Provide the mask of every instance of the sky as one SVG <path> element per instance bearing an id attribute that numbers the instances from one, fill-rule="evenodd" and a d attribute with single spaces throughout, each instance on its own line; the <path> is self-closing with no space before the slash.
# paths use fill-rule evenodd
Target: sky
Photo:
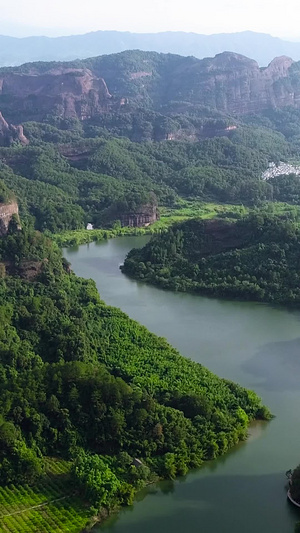
<path id="1" fill-rule="evenodd" d="M 113 30 L 137 32 L 184 31 L 208 34 L 217 33 L 225 33 L 249 30 L 266 33 L 283 38 L 293 40 L 300 40 L 299 9 L 299 0 L 158 0 L 12 0 L 0 0 L 0 34 L 20 37 L 32 35 L 44 35 L 53 36 L 74 34 L 100 30 Z"/>

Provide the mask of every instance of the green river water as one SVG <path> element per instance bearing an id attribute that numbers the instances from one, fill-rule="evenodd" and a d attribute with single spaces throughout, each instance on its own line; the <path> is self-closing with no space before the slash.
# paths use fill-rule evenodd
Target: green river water
<path id="1" fill-rule="evenodd" d="M 276 416 L 270 423 L 255 423 L 250 429 L 248 441 L 238 445 L 224 456 L 174 482 L 162 482 L 143 491 L 132 508 L 124 510 L 93 530 L 101 533 L 293 533 L 295 521 L 300 520 L 300 512 L 286 500 L 285 471 L 300 463 L 300 312 L 262 304 L 212 299 L 184 293 L 172 293 L 129 279 L 120 272 L 119 267 L 130 248 L 144 245 L 149 237 L 121 237 L 98 244 L 83 245 L 75 249 L 67 249 L 63 252 L 77 275 L 95 280 L 102 298 L 107 304 L 118 307 L 158 335 L 163 336 L 185 356 L 201 363 L 220 376 L 230 379 L 255 390 Z"/>

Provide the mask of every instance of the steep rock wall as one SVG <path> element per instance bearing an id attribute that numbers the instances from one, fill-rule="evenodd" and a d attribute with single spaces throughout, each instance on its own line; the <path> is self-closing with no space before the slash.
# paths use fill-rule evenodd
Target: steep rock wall
<path id="1" fill-rule="evenodd" d="M 43 74 L 30 73 L 22 74 L 13 72 L 0 77 L 0 101 L 6 102 L 6 107 L 10 109 L 9 104 L 13 102 L 22 119 L 42 120 L 50 113 L 54 113 L 64 119 L 77 117 L 83 120 L 108 111 L 111 106 L 111 96 L 104 80 L 93 75 L 89 69 L 74 69 L 62 68 L 53 69 Z"/>
<path id="2" fill-rule="evenodd" d="M 183 105 L 207 106 L 226 113 L 235 114 L 258 113 L 268 109 L 287 106 L 300 107 L 300 64 L 285 56 L 276 58 L 265 68 L 260 68 L 256 61 L 235 53 L 225 52 L 214 57 L 201 60 L 195 58 L 156 54 L 135 51 L 125 53 L 123 62 L 122 54 L 90 59 L 81 63 L 82 68 L 72 68 L 66 65 L 46 69 L 34 64 L 25 69 L 17 68 L 6 71 L 0 70 L 0 107 L 9 121 L 43 120 L 50 114 L 66 119 L 77 117 L 81 120 L 98 117 L 105 113 L 121 113 L 132 112 L 140 105 L 159 111 L 163 108 L 165 113 L 181 112 Z M 150 71 L 141 71 L 138 67 L 140 60 Z M 113 89 L 111 94 L 107 87 L 106 80 Z M 130 53 L 133 57 L 128 61 Z"/>
<path id="3" fill-rule="evenodd" d="M 140 206 L 140 208 L 135 212 L 121 214 L 120 218 L 122 226 L 139 227 L 147 226 L 157 221 L 160 217 L 157 205 L 147 204 L 147 205 Z"/>
<path id="4" fill-rule="evenodd" d="M 26 146 L 29 142 L 27 138 L 25 137 L 22 125 L 15 126 L 7 122 L 3 116 L 0 111 L 0 146 L 9 146 L 13 141 L 17 141 Z"/>

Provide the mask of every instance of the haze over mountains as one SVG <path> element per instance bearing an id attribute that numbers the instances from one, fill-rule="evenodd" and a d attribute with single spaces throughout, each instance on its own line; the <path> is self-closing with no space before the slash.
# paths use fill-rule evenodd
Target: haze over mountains
<path id="1" fill-rule="evenodd" d="M 300 42 L 289 42 L 267 34 L 248 31 L 236 33 L 205 35 L 193 33 L 175 32 L 150 33 L 144 34 L 114 31 L 98 31 L 85 34 L 54 38 L 44 37 L 33 37 L 19 38 L 4 36 L 0 36 L 0 66 L 15 66 L 26 62 L 39 61 L 65 61 L 84 58 L 135 49 L 177 54 L 185 56 L 194 56 L 198 58 L 211 57 L 224 51 L 229 51 L 238 53 L 254 59 L 262 66 L 267 66 L 274 57 L 283 55 L 291 57 L 295 60 L 300 60 Z"/>
<path id="2" fill-rule="evenodd" d="M 267 68 L 259 68 L 257 62 L 239 54 L 225 52 L 212 58 L 200 60 L 193 57 L 183 57 L 176 55 L 137 51 L 126 52 L 66 63 L 41 63 L 29 64 L 18 67 L 0 69 L 0 106 L 5 118 L 10 122 L 15 123 L 31 120 L 42 121 L 51 115 L 64 119 L 96 119 L 101 116 L 101 124 L 112 116 L 124 124 L 125 116 L 137 117 L 139 108 L 145 121 L 145 112 L 149 113 L 148 122 L 153 122 L 152 112 L 160 113 L 165 116 L 203 115 L 203 106 L 208 109 L 232 115 L 243 115 L 251 113 L 260 113 L 267 110 L 288 106 L 300 108 L 300 64 L 285 56 L 273 59 Z"/>

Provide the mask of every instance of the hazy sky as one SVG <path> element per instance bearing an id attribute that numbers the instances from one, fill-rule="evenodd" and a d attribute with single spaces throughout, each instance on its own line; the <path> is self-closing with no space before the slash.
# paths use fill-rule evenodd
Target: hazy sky
<path id="1" fill-rule="evenodd" d="M 147 0 L 12 0 L 0 0 L 0 34 L 20 36 L 43 34 L 51 36 L 56 35 L 64 35 L 99 30 L 119 30 L 137 32 L 154 32 L 172 30 L 190 31 L 209 34 L 213 33 L 249 30 L 262 32 L 285 38 L 300 39 L 299 10 L 299 0 Z"/>

